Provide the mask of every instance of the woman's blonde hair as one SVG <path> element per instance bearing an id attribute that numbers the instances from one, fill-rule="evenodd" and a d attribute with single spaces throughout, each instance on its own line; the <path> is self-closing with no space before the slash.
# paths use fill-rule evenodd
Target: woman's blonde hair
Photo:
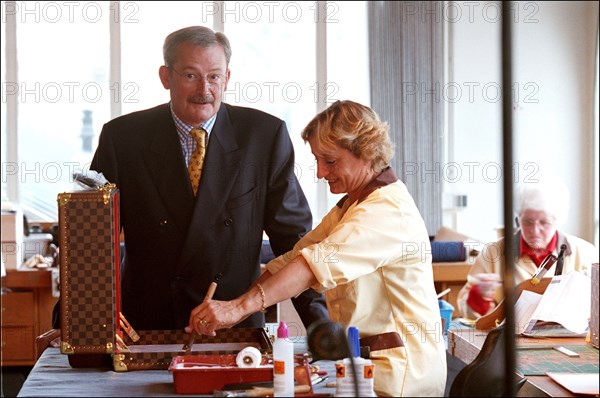
<path id="1" fill-rule="evenodd" d="M 387 167 L 394 153 L 394 146 L 389 135 L 389 127 L 387 123 L 381 121 L 379 117 L 371 108 L 349 100 L 335 102 L 326 109 L 314 117 L 302 131 L 301 136 L 306 143 L 313 136 L 321 145 L 328 146 L 335 145 L 347 149 L 359 158 L 371 163 L 372 168 L 375 172 L 380 172 Z"/>

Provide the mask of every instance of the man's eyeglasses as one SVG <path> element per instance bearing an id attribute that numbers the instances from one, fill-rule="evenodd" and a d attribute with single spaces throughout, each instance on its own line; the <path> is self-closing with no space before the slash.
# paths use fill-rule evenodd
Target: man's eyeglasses
<path id="1" fill-rule="evenodd" d="M 224 82 L 226 78 L 222 74 L 216 73 L 211 73 L 205 76 L 200 75 L 192 72 L 182 73 L 178 71 L 172 67 L 168 67 L 182 77 L 184 84 L 195 85 L 201 82 L 205 82 L 212 86 L 217 86 Z"/>

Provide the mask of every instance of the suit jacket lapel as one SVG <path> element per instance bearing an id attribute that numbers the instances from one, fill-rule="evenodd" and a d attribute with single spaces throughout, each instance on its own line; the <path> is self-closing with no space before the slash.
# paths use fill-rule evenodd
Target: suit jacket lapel
<path id="1" fill-rule="evenodd" d="M 241 155 L 235 133 L 234 127 L 230 120 L 226 105 L 222 104 L 215 123 L 210 135 L 200 183 L 192 217 L 180 262 L 180 267 L 185 266 L 200 247 L 200 239 L 207 234 L 202 231 L 210 230 L 220 220 L 226 200 L 239 172 Z"/>
<path id="2" fill-rule="evenodd" d="M 170 113 L 170 108 L 166 106 L 164 115 L 157 124 L 150 148 L 151 156 L 148 160 L 148 166 L 155 176 L 154 181 L 165 208 L 183 234 L 187 230 L 193 210 L 194 198 L 184 160 L 180 143 L 178 139 L 176 129 Z"/>

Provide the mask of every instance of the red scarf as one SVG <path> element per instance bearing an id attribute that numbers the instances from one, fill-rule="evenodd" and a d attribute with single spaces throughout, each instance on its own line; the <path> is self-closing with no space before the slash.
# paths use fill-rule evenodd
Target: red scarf
<path id="1" fill-rule="evenodd" d="M 528 255 L 538 267 L 542 262 L 549 254 L 554 252 L 556 248 L 557 244 L 558 233 L 556 232 L 552 239 L 543 252 L 538 252 L 534 251 L 525 241 L 521 233 L 520 238 L 520 256 Z M 537 253 L 542 253 L 538 255 Z"/>

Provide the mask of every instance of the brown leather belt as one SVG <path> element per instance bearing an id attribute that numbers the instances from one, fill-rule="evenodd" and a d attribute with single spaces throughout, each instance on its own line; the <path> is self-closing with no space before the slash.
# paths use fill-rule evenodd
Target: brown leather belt
<path id="1" fill-rule="evenodd" d="M 403 347 L 404 345 L 402 340 L 400 336 L 397 332 L 388 332 L 380 334 L 366 337 L 360 339 L 360 346 L 363 347 L 365 346 L 369 348 L 371 352 L 374 351 L 399 347 Z"/>

